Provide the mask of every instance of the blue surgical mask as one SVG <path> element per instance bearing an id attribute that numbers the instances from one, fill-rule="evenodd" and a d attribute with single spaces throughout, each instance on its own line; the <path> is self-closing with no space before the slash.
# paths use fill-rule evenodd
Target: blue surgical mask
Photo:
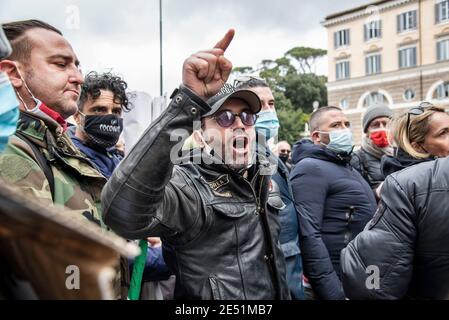
<path id="1" fill-rule="evenodd" d="M 345 152 L 349 155 L 352 151 L 354 146 L 352 133 L 350 129 L 342 129 L 340 130 L 336 130 L 328 132 L 319 132 L 322 133 L 329 134 L 330 143 L 325 146 L 329 149 L 337 153 Z"/>
<path id="2" fill-rule="evenodd" d="M 16 97 L 15 91 L 8 77 L 5 72 L 0 72 L 0 154 L 4 150 L 8 142 L 8 138 L 16 132 L 17 121 L 19 117 L 19 102 Z"/>
<path id="3" fill-rule="evenodd" d="M 280 127 L 278 118 L 276 112 L 272 111 L 261 111 L 263 112 L 259 112 L 255 127 L 258 134 L 261 134 L 266 137 L 266 141 L 278 135 L 278 131 L 279 127 Z"/>

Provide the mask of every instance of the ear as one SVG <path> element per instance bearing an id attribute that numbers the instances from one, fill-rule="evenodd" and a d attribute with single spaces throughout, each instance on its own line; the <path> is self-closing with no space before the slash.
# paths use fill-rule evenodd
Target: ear
<path id="1" fill-rule="evenodd" d="M 205 147 L 203 134 L 202 130 L 195 130 L 193 133 L 193 137 L 194 141 L 200 148 L 204 148 Z"/>
<path id="2" fill-rule="evenodd" d="M 421 153 L 427 153 L 421 145 L 415 142 L 412 142 L 411 145 L 414 150 Z"/>
<path id="3" fill-rule="evenodd" d="M 5 72 L 8 76 L 10 80 L 10 81 L 14 88 L 18 88 L 22 87 L 23 83 L 23 82 L 17 68 L 18 63 L 11 60 L 4 60 L 0 61 L 0 71 L 1 71 Z"/>
<path id="4" fill-rule="evenodd" d="M 78 127 L 79 126 L 82 124 L 82 114 L 81 116 L 80 112 L 77 111 L 74 115 L 73 117 Z"/>
<path id="5" fill-rule="evenodd" d="M 312 141 L 316 144 L 316 143 L 320 143 L 321 141 L 320 135 L 318 131 L 314 131 L 313 133 L 312 131 L 311 137 Z"/>

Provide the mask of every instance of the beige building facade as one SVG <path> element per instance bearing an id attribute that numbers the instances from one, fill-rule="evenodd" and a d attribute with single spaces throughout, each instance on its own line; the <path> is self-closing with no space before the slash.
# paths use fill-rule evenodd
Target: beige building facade
<path id="1" fill-rule="evenodd" d="M 400 113 L 411 107 L 416 106 L 423 100 L 448 108 L 449 104 L 449 0 L 385 0 L 368 3 L 363 6 L 328 16 L 322 24 L 328 29 L 328 58 L 329 62 L 328 83 L 328 104 L 341 107 L 349 117 L 353 125 L 356 144 L 360 144 L 362 133 L 361 120 L 364 110 L 370 105 L 380 103 L 388 104 L 396 113 Z"/>

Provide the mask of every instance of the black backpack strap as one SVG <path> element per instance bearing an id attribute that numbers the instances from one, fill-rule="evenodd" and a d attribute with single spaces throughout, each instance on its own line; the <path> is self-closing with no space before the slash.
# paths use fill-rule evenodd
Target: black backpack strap
<path id="1" fill-rule="evenodd" d="M 54 176 L 50 166 L 48 163 L 48 161 L 38 148 L 33 142 L 29 140 L 27 136 L 18 131 L 17 130 L 16 134 L 19 138 L 29 145 L 34 154 L 39 166 L 43 171 L 49 184 L 50 189 L 52 198 L 54 202 L 55 191 L 55 187 Z"/>

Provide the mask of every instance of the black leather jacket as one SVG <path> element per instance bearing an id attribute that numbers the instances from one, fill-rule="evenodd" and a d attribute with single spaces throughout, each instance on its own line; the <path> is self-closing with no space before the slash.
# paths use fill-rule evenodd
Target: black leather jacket
<path id="1" fill-rule="evenodd" d="M 449 208 L 448 196 L 449 192 L 449 158 L 418 164 L 388 176 L 382 188 L 381 202 L 373 219 L 361 233 L 342 251 L 341 258 L 343 284 L 346 295 L 351 299 L 398 299 L 403 298 L 434 299 L 449 299 L 449 228 L 448 216 Z M 377 275 L 379 281 L 375 282 Z"/>
<path id="2" fill-rule="evenodd" d="M 193 132 L 193 120 L 199 120 L 210 108 L 205 102 L 188 89 L 182 86 L 173 96 L 169 107 L 157 121 L 153 122 L 130 153 L 122 162 L 108 182 L 103 191 L 104 221 L 117 233 L 127 238 L 138 239 L 150 236 L 160 236 L 163 240 L 164 257 L 169 267 L 177 276 L 175 298 L 190 299 L 285 299 L 290 297 L 286 283 L 284 260 L 279 241 L 278 209 L 284 205 L 278 194 L 268 193 L 270 176 L 266 175 L 268 163 L 261 159 L 250 171 L 248 179 L 222 164 L 209 164 L 199 161 L 204 154 L 198 152 L 185 158 L 176 159 L 180 164 L 174 165 L 169 156 L 176 153 L 176 147 L 181 145 L 177 139 L 170 139 L 176 131 L 184 129 L 185 136 Z"/>

